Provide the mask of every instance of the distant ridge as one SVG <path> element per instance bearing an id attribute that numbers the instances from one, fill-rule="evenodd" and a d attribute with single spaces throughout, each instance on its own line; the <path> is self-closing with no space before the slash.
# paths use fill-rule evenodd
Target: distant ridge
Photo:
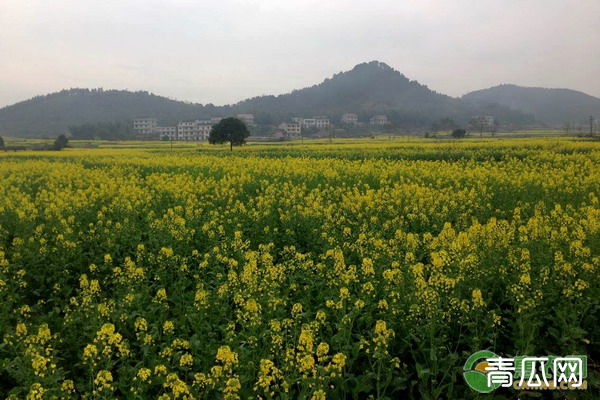
<path id="1" fill-rule="evenodd" d="M 525 87 L 509 84 L 504 84 L 487 89 L 479 90 L 466 94 L 461 98 L 467 103 L 478 106 L 482 106 L 495 103 L 515 110 L 519 110 L 534 115 L 537 120 L 549 125 L 557 126 L 568 122 L 587 123 L 591 115 L 600 118 L 600 98 L 588 95 L 582 92 L 568 89 L 553 89 L 534 87 Z"/>
<path id="2" fill-rule="evenodd" d="M 452 118 L 464 126 L 473 115 L 493 115 L 499 122 L 517 125 L 534 123 L 532 116 L 498 102 L 475 101 L 458 99 L 434 91 L 416 81 L 412 81 L 386 64 L 376 60 L 356 65 L 352 70 L 338 73 L 316 85 L 277 96 L 259 96 L 231 105 L 221 106 L 194 104 L 175 100 L 141 91 L 87 89 L 75 88 L 37 97 L 0 109 L 0 135 L 31 137 L 53 136 L 67 132 L 70 125 L 98 122 L 126 122 L 138 116 L 147 115 L 155 116 L 161 125 L 175 124 L 179 121 L 207 118 L 211 116 L 226 116 L 238 113 L 255 113 L 258 124 L 268 124 L 282 122 L 294 116 L 308 117 L 316 115 L 327 115 L 336 124 L 343 113 L 356 113 L 363 122 L 375 114 L 386 114 L 392 123 L 407 128 L 419 127 L 428 129 L 432 123 L 444 118 Z"/>
<path id="3" fill-rule="evenodd" d="M 196 118 L 205 111 L 205 107 L 195 104 L 190 104 L 145 92 L 133 92 L 122 90 L 110 90 L 74 88 L 34 98 L 0 109 L 0 133 L 7 134 L 16 134 L 29 137 L 51 136 L 61 133 L 66 133 L 70 125 L 82 124 L 88 122 L 99 122 L 126 121 L 140 115 L 154 115 L 163 123 L 175 123 L 181 119 L 192 119 Z"/>

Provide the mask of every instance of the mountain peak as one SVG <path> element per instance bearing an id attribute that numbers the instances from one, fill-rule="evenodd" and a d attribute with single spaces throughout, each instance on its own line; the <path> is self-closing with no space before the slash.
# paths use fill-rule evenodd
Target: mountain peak
<path id="1" fill-rule="evenodd" d="M 394 75 L 405 78 L 403 74 L 391 67 L 387 64 L 380 61 L 374 60 L 372 61 L 366 62 L 355 65 L 351 70 L 344 72 L 339 73 L 335 75 L 348 74 L 365 73 L 374 76 L 379 76 L 386 75 L 390 76 Z"/>
<path id="2" fill-rule="evenodd" d="M 426 90 L 426 87 L 408 79 L 401 73 L 383 62 L 373 60 L 373 61 L 361 63 L 356 65 L 350 70 L 344 71 L 334 74 L 332 78 L 325 79 L 325 81 L 317 86 L 326 85 L 336 85 L 341 90 L 343 85 L 347 89 L 356 89 L 361 88 L 361 91 L 383 90 L 384 92 L 388 91 L 393 87 L 401 91 L 408 89 L 410 85 L 414 89 L 421 88 Z"/>
<path id="3" fill-rule="evenodd" d="M 395 71 L 394 69 L 387 64 L 386 63 L 375 60 L 371 61 L 358 64 L 352 70 L 371 69 L 389 71 Z"/>

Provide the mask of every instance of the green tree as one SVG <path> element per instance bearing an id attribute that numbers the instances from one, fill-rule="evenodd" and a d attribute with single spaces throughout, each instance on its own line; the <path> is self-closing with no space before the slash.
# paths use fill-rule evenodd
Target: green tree
<path id="1" fill-rule="evenodd" d="M 214 125 L 209 135 L 209 144 L 219 144 L 229 142 L 230 144 L 230 150 L 232 151 L 234 145 L 238 146 L 244 144 L 246 138 L 250 136 L 250 133 L 246 125 L 239 119 L 231 117 L 221 120 L 218 124 Z"/>
<path id="2" fill-rule="evenodd" d="M 94 123 L 85 123 L 81 125 L 75 125 L 69 126 L 69 133 L 71 138 L 76 139 L 91 139 L 114 140 L 126 139 L 131 137 L 131 128 L 130 130 L 131 123 L 119 122 L 98 122 Z"/>
<path id="3" fill-rule="evenodd" d="M 466 135 L 466 130 L 462 129 L 454 129 L 452 133 L 452 136 L 455 138 L 464 138 Z"/>
<path id="4" fill-rule="evenodd" d="M 63 134 L 62 134 L 58 136 L 54 142 L 53 146 L 54 150 L 61 150 L 66 147 L 67 147 L 68 143 L 68 138 Z"/>
<path id="5" fill-rule="evenodd" d="M 5 145 L 4 140 L 0 135 L 0 148 L 3 148 Z"/>

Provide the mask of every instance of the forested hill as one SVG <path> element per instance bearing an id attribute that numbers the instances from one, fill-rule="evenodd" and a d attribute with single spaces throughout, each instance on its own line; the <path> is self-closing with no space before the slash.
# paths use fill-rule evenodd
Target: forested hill
<path id="1" fill-rule="evenodd" d="M 549 125 L 561 125 L 572 122 L 580 124 L 589 123 L 589 116 L 600 117 L 600 98 L 594 97 L 578 91 L 567 89 L 554 89 L 530 87 L 524 87 L 513 85 L 501 85 L 491 88 L 472 92 L 463 96 L 464 101 L 475 106 L 485 106 L 493 103 L 534 115 L 536 119 Z"/>
<path id="2" fill-rule="evenodd" d="M 195 119 L 211 113 L 211 107 L 177 101 L 145 92 L 133 92 L 122 90 L 82 89 L 77 88 L 37 97 L 0 109 L 0 133 L 32 137 L 51 136 L 61 133 L 66 133 L 69 126 L 92 122 L 128 121 L 138 116 L 151 115 L 157 117 L 162 124 L 176 123 L 180 120 Z"/>
<path id="3" fill-rule="evenodd" d="M 277 96 L 260 96 L 243 101 L 233 106 L 237 109 L 250 112 L 268 110 L 281 120 L 296 115 L 304 116 L 325 115 L 337 122 L 343 113 L 355 113 L 359 115 L 359 120 L 366 121 L 375 114 L 386 114 L 392 122 L 408 126 L 426 126 L 439 119 L 448 117 L 464 123 L 472 116 L 482 113 L 491 114 L 506 122 L 519 123 L 531 122 L 532 118 L 517 111 L 511 111 L 505 107 L 494 105 L 480 107 L 467 105 L 460 100 L 434 91 L 416 81 L 412 81 L 386 64 L 376 61 L 356 65 L 352 70 L 339 73 L 317 85 Z"/>

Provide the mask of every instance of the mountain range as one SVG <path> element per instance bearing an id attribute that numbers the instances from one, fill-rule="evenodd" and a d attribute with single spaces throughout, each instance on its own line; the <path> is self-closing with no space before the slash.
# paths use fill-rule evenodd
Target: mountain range
<path id="1" fill-rule="evenodd" d="M 171 125 L 183 120 L 205 119 L 214 116 L 226 116 L 238 113 L 254 113 L 257 124 L 265 126 L 285 121 L 294 116 L 328 115 L 335 124 L 344 113 L 356 113 L 363 122 L 375 114 L 386 114 L 392 123 L 405 128 L 428 127 L 441 119 L 450 118 L 465 126 L 473 115 L 492 115 L 503 125 L 520 126 L 536 124 L 555 125 L 569 121 L 583 123 L 591 115 L 600 115 L 600 99 L 573 90 L 528 88 L 511 85 L 503 85 L 466 94 L 461 98 L 451 97 L 434 91 L 416 81 L 411 80 L 382 62 L 373 61 L 356 65 L 352 70 L 338 73 L 316 85 L 277 96 L 258 96 L 227 106 L 204 105 L 178 101 L 146 92 L 133 92 L 121 90 L 71 89 L 32 98 L 0 109 L 0 135 L 31 137 L 51 136 L 67 132 L 69 126 L 98 122 L 126 122 L 138 116 L 155 116 L 161 125 Z"/>

